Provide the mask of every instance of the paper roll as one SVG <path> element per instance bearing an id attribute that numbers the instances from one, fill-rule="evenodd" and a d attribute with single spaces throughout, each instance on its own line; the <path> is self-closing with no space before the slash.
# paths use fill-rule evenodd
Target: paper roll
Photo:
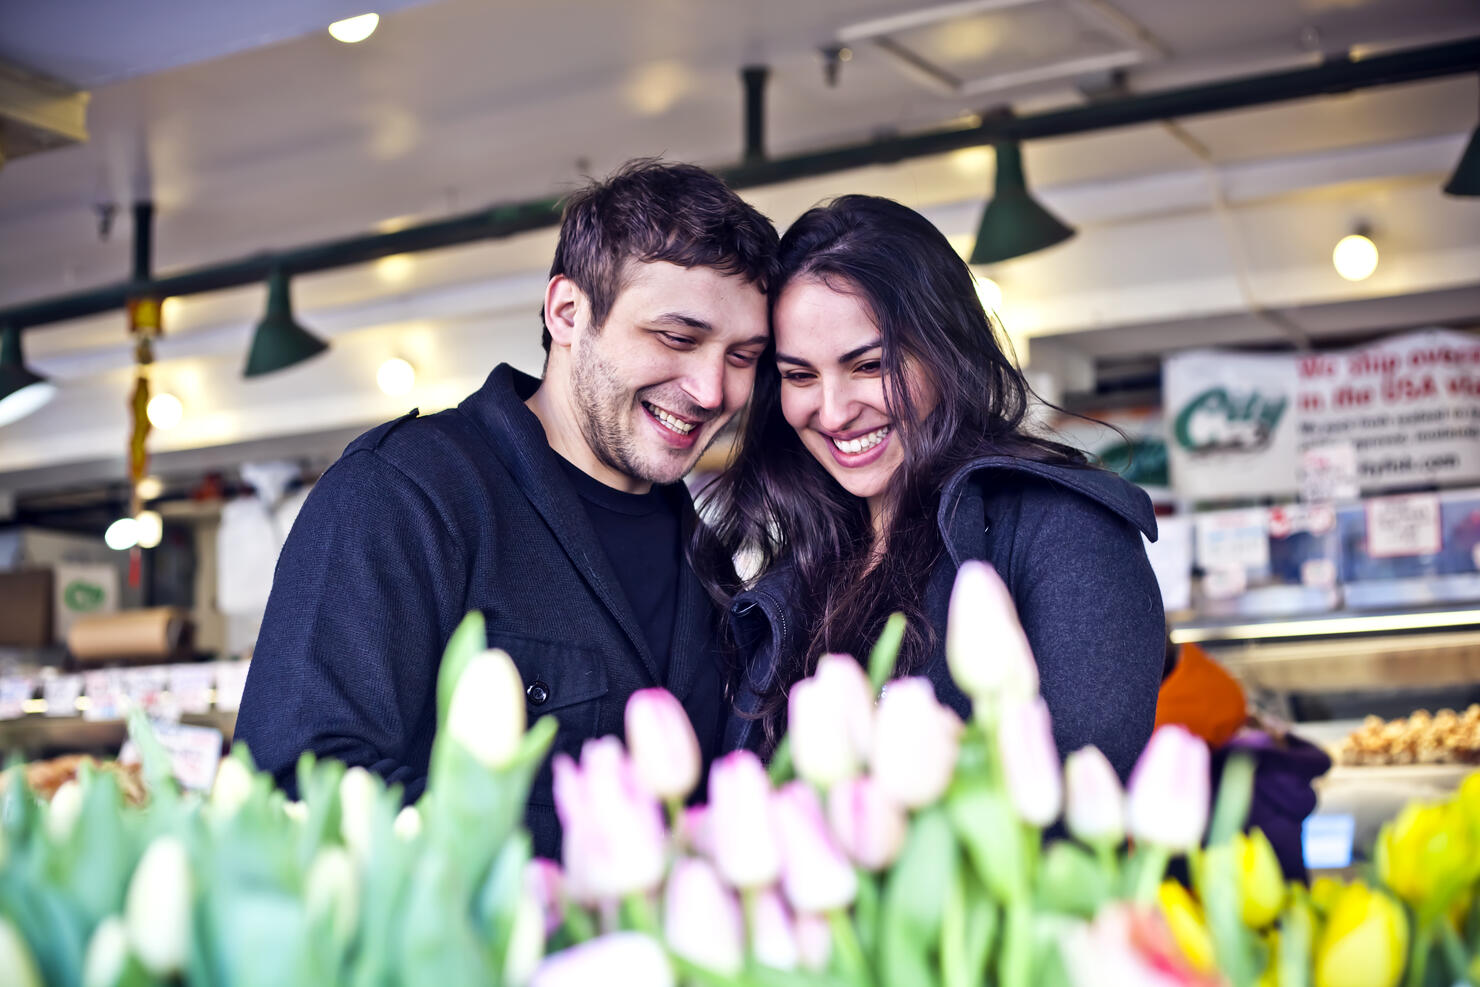
<path id="1" fill-rule="evenodd" d="M 117 660 L 160 660 L 178 656 L 190 648 L 189 619 L 182 609 L 174 607 L 159 607 L 83 617 L 74 624 L 67 636 L 68 648 L 76 661 L 83 664 Z"/>

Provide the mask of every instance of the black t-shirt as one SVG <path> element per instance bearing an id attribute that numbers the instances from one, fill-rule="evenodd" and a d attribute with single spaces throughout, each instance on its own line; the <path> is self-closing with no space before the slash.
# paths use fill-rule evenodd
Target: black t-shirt
<path id="1" fill-rule="evenodd" d="M 666 681 L 676 607 L 680 558 L 680 518 L 666 495 L 656 487 L 644 494 L 631 494 L 609 487 L 557 455 L 584 506 L 657 663 L 661 681 Z"/>

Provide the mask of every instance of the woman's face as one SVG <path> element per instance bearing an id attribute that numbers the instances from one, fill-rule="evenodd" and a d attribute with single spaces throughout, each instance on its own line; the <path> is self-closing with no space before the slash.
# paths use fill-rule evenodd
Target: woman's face
<path id="1" fill-rule="evenodd" d="M 902 443 L 887 405 L 881 334 L 863 301 L 853 294 L 837 291 L 817 279 L 801 279 L 786 286 L 775 306 L 773 322 L 783 414 L 806 448 L 846 491 L 869 502 L 871 513 L 877 519 L 884 492 L 903 459 Z M 922 418 L 935 404 L 935 391 L 907 370 L 913 404 Z"/>

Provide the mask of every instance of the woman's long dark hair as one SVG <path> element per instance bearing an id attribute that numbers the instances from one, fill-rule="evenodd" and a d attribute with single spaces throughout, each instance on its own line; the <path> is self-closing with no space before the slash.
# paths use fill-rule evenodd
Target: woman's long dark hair
<path id="1" fill-rule="evenodd" d="M 1023 430 L 1032 391 L 998 344 L 998 328 L 980 303 L 972 273 L 940 231 L 920 214 L 890 199 L 850 194 L 806 212 L 780 240 L 779 276 L 770 290 L 771 309 L 789 284 L 810 279 L 859 298 L 881 332 L 885 400 L 905 457 L 885 493 L 884 554 L 873 558 L 874 531 L 866 501 L 847 493 L 814 458 L 782 415 L 774 342 L 758 366 L 755 390 L 735 462 L 700 495 L 704 523 L 696 530 L 693 557 L 696 570 L 715 599 L 727 604 L 744 586 L 731 561 L 742 553 L 758 561 L 760 574 L 784 563 L 793 566 L 797 595 L 785 604 L 801 621 L 803 648 L 780 656 L 779 674 L 763 691 L 760 711 L 769 747 L 784 725 L 788 687 L 811 673 L 823 652 L 864 653 L 891 612 L 903 611 L 909 622 L 901 657 L 903 670 L 916 668 L 932 653 L 938 632 L 925 618 L 923 597 L 929 574 L 945 550 L 935 519 L 942 488 L 955 471 L 982 455 L 1003 454 L 1045 462 L 1083 464 L 1082 454 Z M 938 401 L 918 424 L 906 372 L 933 385 Z"/>

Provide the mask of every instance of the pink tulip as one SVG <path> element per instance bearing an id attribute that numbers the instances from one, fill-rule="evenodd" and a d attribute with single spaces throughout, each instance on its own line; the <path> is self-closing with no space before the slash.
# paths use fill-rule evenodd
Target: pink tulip
<path id="1" fill-rule="evenodd" d="M 842 779 L 856 774 L 861 763 L 867 758 L 871 740 L 874 696 L 866 675 L 857 660 L 850 655 L 831 654 L 823 656 L 814 675 L 795 684 L 789 696 L 788 731 L 797 774 L 823 789 Z"/>
<path id="2" fill-rule="evenodd" d="M 895 680 L 887 684 L 876 711 L 874 745 L 871 754 L 871 772 L 886 794 L 901 806 L 912 809 L 931 804 L 943 794 L 954 772 L 961 723 L 953 712 L 939 703 L 929 679 L 916 677 Z"/>
<path id="3" fill-rule="evenodd" d="M 666 838 L 661 810 L 656 800 L 640 782 L 619 741 L 614 736 L 585 741 L 578 766 L 566 755 L 557 755 L 553 764 L 556 808 L 564 829 L 563 856 L 570 894 L 583 902 L 610 900 L 655 888 L 662 879 L 665 864 Z"/>
<path id="4" fill-rule="evenodd" d="M 1060 953 L 1072 987 L 1217 987 L 1224 982 L 1224 978 L 1195 971 L 1179 947 L 1161 914 L 1151 910 L 1139 910 L 1127 903 L 1117 902 L 1105 906 L 1091 923 L 1077 923 L 1060 933 Z"/>
<path id="5" fill-rule="evenodd" d="M 754 902 L 751 933 L 752 951 L 757 963 L 774 969 L 790 971 L 796 968 L 800 958 L 795 923 L 781 895 L 774 889 L 768 888 L 757 895 Z"/>
<path id="6" fill-rule="evenodd" d="M 822 913 L 844 907 L 851 903 L 857 891 L 857 874 L 834 840 L 827 826 L 815 792 L 805 782 L 793 781 L 779 789 L 773 797 L 777 826 L 781 838 L 783 862 L 782 887 L 791 905 L 799 911 Z"/>
<path id="7" fill-rule="evenodd" d="M 670 692 L 660 688 L 637 690 L 629 697 L 625 712 L 626 741 L 638 777 L 657 798 L 668 800 L 683 800 L 697 785 L 701 770 L 701 756 L 698 741 L 684 707 Z"/>
<path id="8" fill-rule="evenodd" d="M 664 937 L 669 948 L 676 954 L 704 968 L 731 975 L 738 973 L 743 964 L 744 927 L 739 904 L 733 893 L 723 885 L 718 874 L 709 862 L 696 858 L 680 858 L 674 864 L 667 883 L 664 905 Z"/>
<path id="9" fill-rule="evenodd" d="M 559 864 L 552 860 L 537 857 L 529 860 L 524 872 L 524 885 L 526 893 L 539 903 L 544 917 L 544 929 L 546 937 L 552 935 L 563 923 L 562 900 L 563 875 Z"/>
<path id="10" fill-rule="evenodd" d="M 1117 775 L 1108 760 L 1098 748 L 1089 745 L 1071 754 L 1065 762 L 1066 792 L 1066 820 L 1069 831 L 1080 840 L 1089 843 L 1120 843 L 1125 837 L 1125 797 Z"/>
<path id="11" fill-rule="evenodd" d="M 1036 696 L 1030 700 L 1010 699 L 1004 702 L 998 727 L 998 745 L 1004 768 L 1009 796 L 1016 811 L 1025 821 L 1042 829 L 1057 820 L 1063 801 L 1061 766 L 1052 734 L 1049 712 L 1043 698 Z"/>
<path id="12" fill-rule="evenodd" d="M 799 957 L 803 968 L 815 972 L 821 972 L 827 968 L 831 957 L 832 945 L 832 937 L 830 928 L 825 917 L 813 914 L 796 914 L 796 931 Z"/>
<path id="13" fill-rule="evenodd" d="M 957 685 L 977 703 L 995 699 L 1026 700 L 1037 694 L 1039 686 L 1037 666 L 1019 620 L 1011 594 L 995 570 L 986 563 L 974 560 L 963 563 L 958 571 L 950 602 L 945 646 L 949 669 Z"/>
<path id="14" fill-rule="evenodd" d="M 742 889 L 762 887 L 775 882 L 781 870 L 781 852 L 771 808 L 771 786 L 764 767 L 753 753 L 742 750 L 726 755 L 714 762 L 709 775 L 709 816 L 713 845 L 713 859 L 721 875 L 731 886 Z"/>
<path id="15" fill-rule="evenodd" d="M 1166 725 L 1157 730 L 1137 762 L 1129 781 L 1127 807 L 1127 829 L 1136 840 L 1174 850 L 1190 850 L 1200 843 L 1208 821 L 1209 801 L 1209 753 L 1205 743 L 1180 726 Z"/>
<path id="16" fill-rule="evenodd" d="M 592 984 L 601 984 L 605 987 L 674 987 L 674 974 L 662 946 L 649 936 L 635 932 L 613 932 L 548 956 L 535 971 L 529 987 L 588 987 Z"/>
<path id="17" fill-rule="evenodd" d="M 886 796 L 877 783 L 870 776 L 841 781 L 829 791 L 827 802 L 829 823 L 838 842 L 856 864 L 870 871 L 878 871 L 891 864 L 902 848 L 907 826 L 904 812 Z"/>

